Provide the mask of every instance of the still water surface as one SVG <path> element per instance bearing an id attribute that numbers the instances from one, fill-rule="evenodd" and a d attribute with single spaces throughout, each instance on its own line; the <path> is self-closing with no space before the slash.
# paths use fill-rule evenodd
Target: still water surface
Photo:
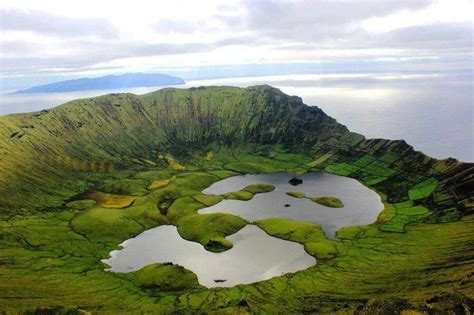
<path id="1" fill-rule="evenodd" d="M 416 149 L 436 158 L 454 157 L 466 162 L 474 161 L 474 106 L 472 73 L 465 77 L 461 75 L 453 76 L 434 75 L 430 76 L 411 75 L 397 76 L 374 74 L 315 75 L 294 75 L 230 78 L 187 81 L 186 85 L 175 86 L 181 88 L 215 85 L 228 85 L 244 87 L 252 85 L 267 84 L 277 87 L 287 94 L 300 96 L 306 104 L 318 106 L 351 130 L 362 134 L 369 138 L 404 139 Z M 0 95 L 0 116 L 13 113 L 37 111 L 53 107 L 68 101 L 110 93 L 127 92 L 141 95 L 164 87 L 134 88 L 115 90 L 104 90 L 46 94 Z"/>
<path id="2" fill-rule="evenodd" d="M 222 194 L 239 190 L 250 184 L 271 184 L 275 186 L 275 190 L 269 193 L 255 195 L 250 201 L 233 200 L 225 200 L 213 206 L 199 210 L 198 213 L 229 213 L 240 216 L 251 221 L 275 217 L 315 223 L 321 226 L 329 238 L 335 238 L 335 233 L 340 227 L 362 225 L 373 223 L 383 208 L 380 196 L 354 179 L 325 173 L 311 172 L 297 177 L 303 179 L 303 184 L 293 186 L 287 182 L 294 176 L 284 173 L 234 176 L 215 183 L 202 192 L 209 194 Z M 323 206 L 306 199 L 299 199 L 286 195 L 290 191 L 303 192 L 307 197 L 330 196 L 339 198 L 344 204 L 344 208 L 332 208 Z"/>
<path id="3" fill-rule="evenodd" d="M 113 272 L 128 272 L 138 270 L 149 264 L 171 262 L 182 266 L 194 272 L 201 284 L 208 287 L 225 286 L 257 282 L 287 273 L 303 270 L 315 264 L 315 258 L 306 253 L 302 245 L 272 237 L 254 225 L 249 225 L 227 238 L 234 244 L 233 248 L 225 252 L 217 253 L 206 251 L 200 244 L 182 239 L 174 226 L 162 226 L 148 230 L 122 243 L 123 249 L 111 252 L 111 258 L 103 261 L 109 264 Z M 271 193 L 257 194 L 251 201 L 225 200 L 213 206 L 199 210 L 200 213 L 226 212 L 241 216 L 251 221 L 271 217 L 287 218 L 297 221 L 307 221 L 320 224 L 329 237 L 334 238 L 335 231 L 343 226 L 370 224 L 375 221 L 378 214 L 383 208 L 380 198 L 376 193 L 353 179 L 322 173 L 311 172 L 297 177 L 303 179 L 303 183 L 296 186 L 289 185 L 288 180 L 294 176 L 287 173 L 236 176 L 217 182 L 202 192 L 210 194 L 221 194 L 241 189 L 248 185 L 260 183 L 272 184 L 277 188 Z M 319 205 L 307 199 L 296 199 L 285 194 L 289 191 L 302 191 L 308 196 L 317 196 L 330 195 L 340 198 L 346 205 L 342 208 L 330 208 Z M 214 280 L 226 280 L 218 283 Z"/>
<path id="4" fill-rule="evenodd" d="M 171 262 L 182 266 L 194 272 L 198 277 L 199 283 L 207 287 L 228 287 L 240 284 L 251 283 L 272 278 L 287 273 L 305 269 L 315 264 L 316 259 L 305 252 L 303 245 L 271 237 L 255 225 L 248 225 L 228 238 L 234 245 L 232 249 L 221 253 L 213 253 L 205 250 L 202 245 L 182 239 L 178 233 L 176 227 L 167 225 L 147 230 L 136 237 L 128 240 L 121 244 L 125 249 L 111 252 L 111 259 L 103 261 L 112 266 L 110 271 L 121 272 L 128 272 L 138 270 L 147 265 L 158 262 Z M 215 280 L 226 280 L 223 282 L 215 282 Z"/>

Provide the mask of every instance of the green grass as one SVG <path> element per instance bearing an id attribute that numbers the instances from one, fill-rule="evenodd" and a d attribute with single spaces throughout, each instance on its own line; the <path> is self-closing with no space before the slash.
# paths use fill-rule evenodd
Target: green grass
<path id="1" fill-rule="evenodd" d="M 232 171 L 226 170 L 212 170 L 207 172 L 218 177 L 221 179 L 224 179 L 233 176 L 237 175 L 237 173 Z"/>
<path id="2" fill-rule="evenodd" d="M 99 187 L 99 190 L 104 192 L 113 194 L 130 195 L 137 196 L 147 194 L 148 192 L 146 188 L 147 186 L 147 181 L 142 179 L 122 179 L 118 180 L 107 181 Z"/>
<path id="3" fill-rule="evenodd" d="M 160 264 L 158 263 L 149 265 L 135 272 L 128 274 L 131 277 L 135 277 L 135 281 L 139 287 L 159 292 L 181 291 L 195 288 L 199 286 L 197 276 L 190 271 L 180 266 L 172 264 Z"/>
<path id="4" fill-rule="evenodd" d="M 313 223 L 297 222 L 284 219 L 271 218 L 256 221 L 257 225 L 270 235 L 283 239 L 300 243 L 304 245 L 307 252 L 318 259 L 325 259 L 332 258 L 338 255 L 343 246 L 343 245 L 335 241 L 329 240 L 326 237 L 321 227 Z"/>
<path id="5" fill-rule="evenodd" d="M 325 196 L 321 197 L 314 197 L 310 198 L 311 200 L 312 201 L 319 204 L 327 207 L 338 208 L 344 207 L 344 206 L 343 202 L 339 199 L 335 197 L 329 196 Z"/>
<path id="6" fill-rule="evenodd" d="M 84 200 L 79 200 L 70 202 L 66 205 L 69 209 L 74 210 L 85 210 L 90 208 L 96 205 L 98 203 L 94 200 L 90 199 L 82 199 Z"/>
<path id="7" fill-rule="evenodd" d="M 219 195 L 194 195 L 193 198 L 197 201 L 201 203 L 207 207 L 209 207 L 218 203 L 221 201 L 222 201 L 223 197 Z"/>
<path id="8" fill-rule="evenodd" d="M 301 192 L 291 191 L 293 192 L 287 192 L 286 194 L 293 197 L 298 198 L 305 198 L 305 194 Z"/>
<path id="9" fill-rule="evenodd" d="M 322 164 L 323 164 L 332 157 L 332 154 L 328 153 L 326 153 L 315 160 L 308 163 L 307 164 L 308 166 L 313 167 L 317 167 Z"/>
<path id="10" fill-rule="evenodd" d="M 0 117 L 0 311 L 7 313 L 101 313 L 110 314 L 133 313 L 308 313 L 398 313 L 414 309 L 439 314 L 453 313 L 472 305 L 472 234 L 474 222 L 469 170 L 473 165 L 449 159 L 438 161 L 415 151 L 403 141 L 368 139 L 350 132 L 316 107 L 306 107 L 298 97 L 291 97 L 267 86 L 245 88 L 217 87 L 186 89 L 165 89 L 145 95 L 115 94 L 74 101 L 51 110 Z M 317 265 L 306 270 L 253 284 L 212 290 L 192 285 L 178 291 L 162 289 L 163 271 L 144 273 L 143 282 L 150 277 L 159 285 L 154 289 L 141 286 L 132 275 L 106 272 L 100 261 L 125 240 L 160 224 L 181 224 L 181 229 L 195 241 L 214 249 L 228 248 L 225 237 L 245 224 L 238 217 L 202 217 L 195 212 L 205 205 L 194 198 L 215 181 L 241 173 L 304 172 L 311 167 L 355 178 L 384 195 L 385 208 L 374 225 L 361 227 L 346 227 L 336 233 L 342 241 L 327 241 L 318 226 L 297 222 L 267 222 L 267 229 L 283 238 L 290 238 L 303 243 L 307 251 L 320 258 Z M 95 201 L 75 199 L 92 190 L 137 199 L 125 208 L 105 208 Z M 153 181 L 173 178 L 167 186 L 149 192 L 144 190 Z M 213 159 L 205 159 L 207 152 L 213 152 Z M 173 267 L 168 273 L 173 277 L 176 271 Z"/>
<path id="11" fill-rule="evenodd" d="M 372 186 L 384 181 L 388 178 L 396 173 L 396 171 L 390 168 L 389 164 L 393 162 L 397 157 L 393 155 L 387 154 L 378 159 L 371 155 L 367 154 L 352 163 L 345 163 L 331 164 L 326 167 L 325 170 L 331 173 L 343 176 L 352 176 L 359 174 L 364 183 L 370 186 Z"/>
<path id="12" fill-rule="evenodd" d="M 186 216 L 180 219 L 176 223 L 180 235 L 185 239 L 201 243 L 207 250 L 218 252 L 227 250 L 232 248 L 232 243 L 228 241 L 225 237 L 235 233 L 245 226 L 248 222 L 242 218 L 228 214 L 217 213 L 213 214 L 199 214 Z"/>
<path id="13" fill-rule="evenodd" d="M 106 208 L 112 208 L 119 209 L 127 207 L 131 205 L 135 201 L 136 197 L 123 195 L 110 194 L 97 191 L 92 191 L 94 192 L 87 193 L 85 196 L 86 199 L 91 199 L 97 202 L 101 207 Z"/>
<path id="14" fill-rule="evenodd" d="M 274 186 L 270 184 L 255 184 L 244 187 L 241 191 L 245 191 L 249 192 L 253 194 L 264 193 L 270 192 L 274 190 L 275 190 L 275 186 Z"/>
<path id="15" fill-rule="evenodd" d="M 253 198 L 254 194 L 250 192 L 241 190 L 241 191 L 232 192 L 221 195 L 226 199 L 230 199 L 241 200 L 247 201 Z"/>
<path id="16" fill-rule="evenodd" d="M 343 240 L 350 240 L 355 239 L 363 235 L 370 227 L 368 226 L 352 226 L 350 227 L 343 227 L 339 229 L 336 233 L 336 237 Z"/>
<path id="17" fill-rule="evenodd" d="M 126 209 L 111 209 L 95 207 L 79 214 L 72 219 L 71 224 L 73 230 L 90 239 L 111 243 L 126 239 L 139 233 L 145 228 L 149 228 L 163 224 L 167 222 L 167 218 L 161 215 L 154 204 L 150 202 L 137 203 L 133 206 Z"/>
<path id="18" fill-rule="evenodd" d="M 470 245 L 474 220 L 473 215 L 456 222 L 441 224 L 418 224 L 408 227 L 406 234 L 385 233 L 374 227 L 357 228 L 357 238 L 346 244 L 335 258 L 319 261 L 316 266 L 300 272 L 249 285 L 209 290 L 198 286 L 180 291 L 141 288 L 133 276 L 104 272 L 98 260 L 107 256 L 111 248 L 94 241 L 90 241 L 70 230 L 68 222 L 75 214 L 68 211 L 58 213 L 45 213 L 23 217 L 1 218 L 0 223 L 0 232 L 2 243 L 0 273 L 0 307 L 7 312 L 16 313 L 43 307 L 78 308 L 91 312 L 121 313 L 125 312 L 166 313 L 185 311 L 196 313 L 209 313 L 214 310 L 223 311 L 237 310 L 232 305 L 244 299 L 252 312 L 262 313 L 289 312 L 296 310 L 309 312 L 315 308 L 321 313 L 332 313 L 335 309 L 342 310 L 346 302 L 348 311 L 363 306 L 366 300 L 375 298 L 381 302 L 390 297 L 399 296 L 400 292 L 415 305 L 421 305 L 441 291 L 450 292 L 454 289 L 460 293 L 472 295 L 469 285 L 462 285 L 469 277 L 472 267 L 465 259 L 472 250 Z M 299 232 L 298 239 L 311 240 L 314 236 L 317 241 L 321 235 L 313 227 L 303 228 L 305 233 Z M 440 304 L 433 302 L 431 307 L 441 313 L 446 313 Z M 184 285 L 190 284 L 190 277 L 185 276 Z M 158 276 L 156 281 L 159 285 L 164 278 Z M 428 265 L 436 268 L 426 269 Z M 8 299 L 14 295 L 17 299 Z M 347 301 L 347 295 L 353 298 Z"/>
<path id="19" fill-rule="evenodd" d="M 227 193 L 222 195 L 223 198 L 228 199 L 242 200 L 247 201 L 253 198 L 255 194 L 262 193 L 270 192 L 274 190 L 276 188 L 272 185 L 266 184 L 255 184 L 253 185 L 249 185 L 242 189 L 243 190 Z"/>
<path id="20" fill-rule="evenodd" d="M 379 227 L 382 231 L 403 233 L 406 232 L 406 225 L 413 223 L 418 222 L 422 219 L 426 218 L 430 213 L 428 209 L 423 206 L 414 206 L 411 201 L 407 201 L 395 204 L 386 206 L 386 214 L 384 219 L 384 223 Z"/>
<path id="21" fill-rule="evenodd" d="M 165 187 L 171 183 L 171 181 L 175 178 L 170 178 L 166 179 L 160 179 L 152 181 L 147 187 L 148 190 L 156 190 Z"/>
<path id="22" fill-rule="evenodd" d="M 168 209 L 167 215 L 170 219 L 174 221 L 186 216 L 196 214 L 198 210 L 204 207 L 202 203 L 196 200 L 192 197 L 185 196 L 187 197 L 182 197 L 175 200 Z"/>
<path id="23" fill-rule="evenodd" d="M 299 164 L 306 164 L 312 161 L 312 158 L 304 154 L 284 153 L 278 153 L 273 157 L 274 159 L 283 161 L 287 162 L 291 162 Z"/>
<path id="24" fill-rule="evenodd" d="M 438 182 L 435 178 L 430 178 L 416 185 L 411 189 L 410 189 L 408 193 L 411 200 L 417 200 L 426 198 L 432 194 L 436 189 L 438 186 Z"/>
<path id="25" fill-rule="evenodd" d="M 243 162 L 232 162 L 234 163 L 229 163 L 224 166 L 228 170 L 234 171 L 240 173 L 249 174 L 266 173 L 270 173 L 278 171 L 278 169 L 276 169 L 270 165 L 264 165 L 255 163 Z"/>
<path id="26" fill-rule="evenodd" d="M 328 172 L 343 176 L 348 176 L 354 172 L 360 169 L 360 167 L 346 163 L 341 163 L 339 164 L 333 165 L 329 165 L 324 169 Z"/>

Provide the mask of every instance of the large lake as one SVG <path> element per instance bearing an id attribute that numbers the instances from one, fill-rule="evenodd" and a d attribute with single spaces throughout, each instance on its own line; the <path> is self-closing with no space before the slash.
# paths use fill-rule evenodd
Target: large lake
<path id="1" fill-rule="evenodd" d="M 232 249 L 219 253 L 210 252 L 204 249 L 202 245 L 182 239 L 178 233 L 176 227 L 167 225 L 145 231 L 136 237 L 128 240 L 121 244 L 125 249 L 112 252 L 110 259 L 104 261 L 112 266 L 110 270 L 117 272 L 128 272 L 138 270 L 147 265 L 159 262 L 171 262 L 182 266 L 194 272 L 198 277 L 199 283 L 207 287 L 226 287 L 266 280 L 276 276 L 305 269 L 315 264 L 316 259 L 305 252 L 303 245 L 271 237 L 255 225 L 248 225 L 228 238 L 234 245 Z"/>
<path id="2" fill-rule="evenodd" d="M 201 284 L 208 287 L 229 286 L 260 281 L 284 274 L 305 269 L 315 264 L 315 259 L 304 251 L 304 247 L 300 244 L 272 237 L 255 225 L 249 225 L 227 238 L 235 245 L 230 250 L 220 253 L 207 252 L 202 245 L 182 239 L 174 226 L 162 226 L 148 230 L 122 243 L 123 249 L 111 252 L 111 258 L 103 261 L 109 264 L 113 272 L 128 272 L 137 270 L 149 264 L 171 262 L 182 266 L 194 272 Z M 202 192 L 209 194 L 222 194 L 242 189 L 248 185 L 261 183 L 275 185 L 275 190 L 268 193 L 257 194 L 250 201 L 225 200 L 213 206 L 199 210 L 199 213 L 225 212 L 235 214 L 252 221 L 272 217 L 285 218 L 297 221 L 308 221 L 321 225 L 328 237 L 333 238 L 336 230 L 343 226 L 362 225 L 373 223 L 383 208 L 380 197 L 374 192 L 353 179 L 324 173 L 311 172 L 297 177 L 303 180 L 302 184 L 294 186 L 287 182 L 294 176 L 286 173 L 235 176 L 215 183 Z M 298 199 L 285 194 L 289 191 L 302 191 L 309 197 L 331 195 L 339 198 L 345 204 L 343 208 L 331 208 L 320 205 L 306 199 Z M 226 280 L 222 282 L 214 280 Z"/>
<path id="3" fill-rule="evenodd" d="M 365 225 L 375 222 L 378 215 L 384 208 L 379 195 L 366 187 L 356 180 L 349 178 L 325 173 L 311 172 L 296 177 L 303 180 L 302 184 L 294 186 L 287 182 L 295 175 L 284 173 L 234 176 L 215 183 L 202 192 L 209 194 L 222 194 L 239 190 L 249 185 L 256 184 L 271 184 L 275 186 L 275 190 L 269 193 L 257 194 L 250 201 L 232 200 L 225 200 L 213 206 L 199 210 L 198 213 L 230 213 L 252 221 L 261 219 L 278 217 L 298 221 L 312 222 L 321 226 L 329 238 L 335 238 L 335 233 L 340 227 L 349 226 Z M 285 194 L 291 191 L 303 192 L 307 197 L 333 196 L 340 199 L 344 204 L 344 208 L 332 208 L 320 205 L 308 199 L 299 199 Z"/>
<path id="4" fill-rule="evenodd" d="M 181 88 L 195 86 L 218 85 L 248 86 L 258 84 L 270 84 L 289 94 L 301 96 L 306 104 L 319 106 L 328 114 L 347 126 L 350 130 L 361 133 L 370 138 L 404 139 L 416 149 L 436 158 L 454 157 L 463 161 L 474 161 L 473 86 L 472 74 L 467 69 L 465 73 L 438 73 L 422 75 L 362 73 L 350 74 L 315 74 L 251 77 L 188 81 L 186 85 L 177 86 Z M 22 112 L 30 112 L 53 107 L 74 99 L 95 96 L 115 92 L 127 92 L 141 94 L 162 88 L 134 88 L 130 89 L 47 94 L 17 95 L 0 95 L 0 115 Z"/>

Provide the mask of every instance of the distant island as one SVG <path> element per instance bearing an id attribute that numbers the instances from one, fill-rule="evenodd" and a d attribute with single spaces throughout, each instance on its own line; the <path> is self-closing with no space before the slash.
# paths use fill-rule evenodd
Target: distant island
<path id="1" fill-rule="evenodd" d="M 125 88 L 138 87 L 151 87 L 169 85 L 176 85 L 185 84 L 184 80 L 180 78 L 164 74 L 127 73 L 129 74 L 115 75 L 111 75 L 94 78 L 82 78 L 78 79 L 61 81 L 49 84 L 36 86 L 27 89 L 19 90 L 13 93 L 14 94 L 45 93 L 68 92 L 92 90 L 99 90 Z"/>

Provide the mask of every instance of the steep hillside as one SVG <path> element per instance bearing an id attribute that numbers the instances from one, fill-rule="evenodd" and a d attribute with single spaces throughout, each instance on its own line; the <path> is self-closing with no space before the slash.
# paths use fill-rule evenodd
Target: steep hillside
<path id="1" fill-rule="evenodd" d="M 144 163 L 160 163 L 160 156 L 170 153 L 184 159 L 194 150 L 206 151 L 208 145 L 238 147 L 252 145 L 282 145 L 294 152 L 309 153 L 315 157 L 328 157 L 315 166 L 322 167 L 332 162 L 343 162 L 357 159 L 368 153 L 380 156 L 391 154 L 396 157 L 397 183 L 384 181 L 376 187 L 390 196 L 398 195 L 401 189 L 393 189 L 397 184 L 408 187 L 424 177 L 431 171 L 438 172 L 447 183 L 455 183 L 448 195 L 460 198 L 470 192 L 472 165 L 460 163 L 454 160 L 438 161 L 415 151 L 403 141 L 376 140 L 365 140 L 363 136 L 350 132 L 318 108 L 306 106 L 299 97 L 289 96 L 269 86 L 258 86 L 245 89 L 226 87 L 179 89 L 166 89 L 140 96 L 129 94 L 114 94 L 71 102 L 47 111 L 0 117 L 0 208 L 7 212 L 20 208 L 37 209 L 60 206 L 72 196 L 83 191 L 97 179 L 109 176 L 110 170 L 126 168 L 142 167 Z M 406 194 L 407 188 L 401 191 Z"/>
<path id="2" fill-rule="evenodd" d="M 126 164 L 136 164 L 136 159 L 145 159 L 156 162 L 160 154 L 171 153 L 181 156 L 186 155 L 192 149 L 204 149 L 208 144 L 238 146 L 250 144 L 283 144 L 304 151 L 316 143 L 328 141 L 349 141 L 363 137 L 348 132 L 346 128 L 315 107 L 308 107 L 297 97 L 290 97 L 268 86 L 244 89 L 224 87 L 193 89 L 167 89 L 141 96 L 129 94 L 115 94 L 94 98 L 74 101 L 50 110 L 36 113 L 5 116 L 0 118 L 0 196 L 10 196 L 0 200 L 0 207 L 5 208 L 56 206 L 85 187 L 74 179 L 77 175 L 87 176 L 89 172 L 80 172 L 91 168 L 108 169 Z M 24 194 L 39 193 L 40 202 L 25 199 Z M 55 179 L 63 178 L 67 174 L 72 183 L 59 182 Z M 60 191 L 62 196 L 55 197 Z"/>

